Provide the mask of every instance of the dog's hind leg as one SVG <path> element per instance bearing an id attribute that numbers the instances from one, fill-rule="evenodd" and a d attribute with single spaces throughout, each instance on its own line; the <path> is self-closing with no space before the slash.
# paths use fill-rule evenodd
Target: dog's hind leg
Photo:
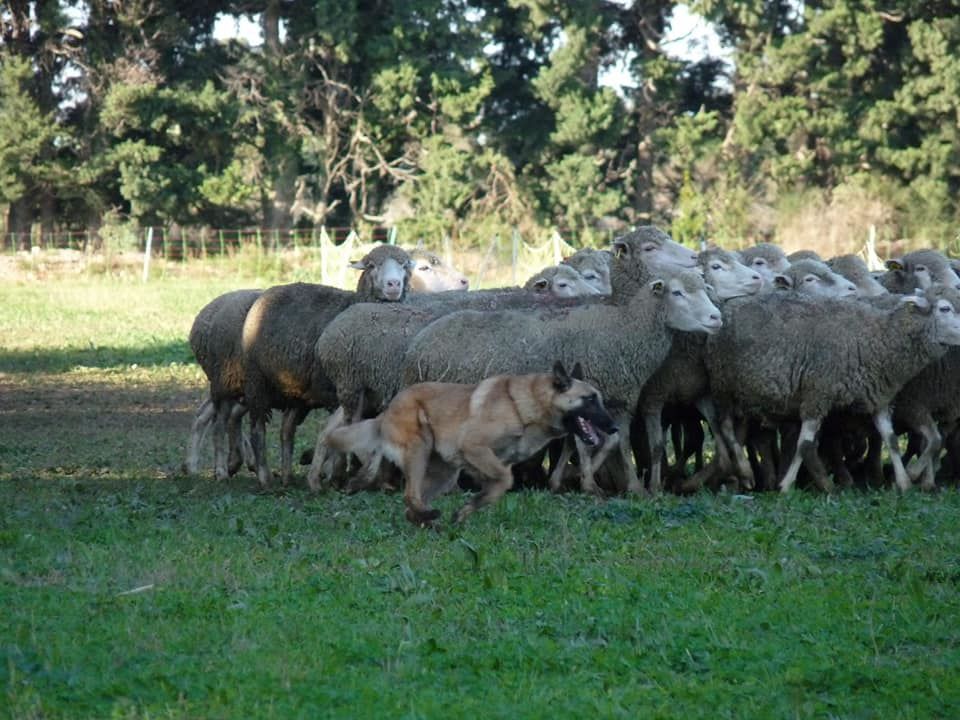
<path id="1" fill-rule="evenodd" d="M 408 449 L 403 458 L 402 469 L 406 479 L 404 498 L 406 509 L 406 516 L 409 521 L 420 526 L 430 526 L 440 515 L 440 511 L 430 507 L 429 500 L 430 494 L 429 479 L 426 475 L 432 449 L 432 443 L 426 442 L 421 442 Z"/>
<path id="2" fill-rule="evenodd" d="M 466 447 L 462 449 L 463 459 L 477 474 L 481 479 L 483 489 L 472 497 L 470 501 L 454 514 L 454 522 L 459 523 L 466 519 L 472 513 L 499 500 L 513 485 L 513 476 L 510 467 L 502 463 L 490 447 L 481 447 Z"/>

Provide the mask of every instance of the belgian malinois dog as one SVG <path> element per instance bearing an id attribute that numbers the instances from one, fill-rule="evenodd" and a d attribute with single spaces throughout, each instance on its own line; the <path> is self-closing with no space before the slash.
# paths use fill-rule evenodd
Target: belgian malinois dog
<path id="1" fill-rule="evenodd" d="M 511 465 L 530 458 L 553 440 L 573 433 L 590 446 L 599 444 L 600 432 L 610 434 L 618 431 L 595 386 L 583 381 L 579 363 L 570 375 L 558 361 L 552 373 L 494 376 L 474 385 L 433 382 L 414 384 L 397 394 L 383 413 L 377 417 L 334 430 L 325 440 L 329 446 L 367 459 L 362 473 L 367 479 L 375 477 L 384 456 L 404 472 L 406 517 L 416 525 L 430 526 L 441 514 L 430 506 L 432 499 L 455 486 L 461 470 L 467 469 L 482 487 L 452 518 L 459 523 L 475 511 L 498 500 L 512 485 Z"/>

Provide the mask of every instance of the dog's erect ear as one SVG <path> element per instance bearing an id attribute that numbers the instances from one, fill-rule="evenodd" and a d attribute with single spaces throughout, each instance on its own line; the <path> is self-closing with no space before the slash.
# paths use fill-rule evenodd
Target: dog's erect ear
<path id="1" fill-rule="evenodd" d="M 571 377 L 576 380 L 584 380 L 584 376 L 581 364 L 578 361 L 574 366 L 574 367 L 571 373 Z"/>
<path id="2" fill-rule="evenodd" d="M 549 289 L 549 281 L 544 278 L 538 278 L 533 284 L 534 290 L 538 292 L 542 292 Z"/>
<path id="3" fill-rule="evenodd" d="M 553 386 L 556 391 L 560 393 L 566 392 L 572 386 L 572 381 L 561 361 L 557 361 L 554 366 L 553 371 Z"/>

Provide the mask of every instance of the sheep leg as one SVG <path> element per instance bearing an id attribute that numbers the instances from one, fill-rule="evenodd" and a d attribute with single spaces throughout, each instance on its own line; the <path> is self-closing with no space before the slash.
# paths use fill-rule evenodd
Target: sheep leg
<path id="1" fill-rule="evenodd" d="M 946 472 L 946 477 L 952 482 L 956 482 L 957 477 L 960 472 L 960 426 L 955 426 L 944 433 L 945 436 L 944 445 L 946 449 L 946 463 L 944 469 Z"/>
<path id="2" fill-rule="evenodd" d="M 311 462 L 307 475 L 308 487 L 313 491 L 318 491 L 321 486 L 320 479 L 328 450 L 326 439 L 331 432 L 344 425 L 345 413 L 342 405 L 330 416 L 324 426 L 318 433 Z"/>
<path id="3" fill-rule="evenodd" d="M 215 403 L 216 411 L 213 423 L 214 469 L 214 476 L 217 481 L 225 481 L 229 478 L 228 453 L 227 441 L 229 418 L 232 407 L 231 400 L 221 400 Z"/>
<path id="4" fill-rule="evenodd" d="M 800 429 L 792 459 L 780 483 L 780 489 L 782 493 L 789 493 L 795 483 L 799 469 L 804 459 L 804 453 L 806 448 L 812 445 L 814 453 L 816 452 L 816 434 L 822 421 L 817 418 L 803 419 Z"/>
<path id="5" fill-rule="evenodd" d="M 287 486 L 292 478 L 293 449 L 296 429 L 303 421 L 309 411 L 308 408 L 299 407 L 285 409 L 282 416 L 281 429 L 281 484 Z"/>
<path id="6" fill-rule="evenodd" d="M 778 467 L 782 455 L 778 446 L 778 427 L 766 427 L 756 423 L 752 429 L 750 440 L 751 445 L 756 457 L 756 484 L 758 488 L 771 489 L 777 487 Z M 796 445 L 796 427 L 791 424 L 783 424 L 779 427 L 784 451 L 789 448 L 792 454 Z"/>
<path id="7" fill-rule="evenodd" d="M 644 414 L 644 424 L 647 436 L 650 458 L 649 491 L 655 495 L 662 493 L 662 481 L 661 477 L 664 453 L 664 446 L 665 442 L 661 418 L 661 411 L 659 408 Z M 680 456 L 679 446 L 674 439 L 675 445 L 675 451 L 678 457 Z"/>
<path id="8" fill-rule="evenodd" d="M 503 464 L 495 454 L 491 448 L 483 446 L 469 446 L 462 448 L 463 460 L 475 471 L 483 489 L 471 498 L 454 516 L 454 523 L 461 523 L 471 514 L 497 501 L 512 487 L 513 477 L 510 467 Z"/>
<path id="9" fill-rule="evenodd" d="M 715 456 L 719 465 L 728 468 L 732 466 L 732 462 L 727 445 L 724 441 L 720 424 L 716 409 L 712 401 L 708 396 L 700 399 L 695 403 L 695 407 L 705 419 L 714 439 L 715 449 Z"/>
<path id="10" fill-rule="evenodd" d="M 257 479 L 263 489 L 269 487 L 270 473 L 266 458 L 265 426 L 266 420 L 264 416 L 256 417 L 251 416 L 251 424 L 250 439 L 255 459 Z"/>
<path id="11" fill-rule="evenodd" d="M 736 471 L 747 488 L 752 488 L 754 483 L 753 473 L 748 460 L 745 455 L 743 446 L 738 438 L 734 427 L 733 418 L 729 415 L 725 415 L 720 423 L 721 436 L 726 443 L 732 457 L 733 462 L 736 466 Z"/>
<path id="12" fill-rule="evenodd" d="M 629 432 L 616 433 L 621 436 L 618 443 L 620 460 L 626 479 L 626 489 L 627 493 L 644 494 L 645 490 L 643 483 L 639 479 L 632 455 L 632 449 L 629 437 Z M 620 424 L 617 426 L 630 428 L 629 420 L 626 424 Z"/>
<path id="13" fill-rule="evenodd" d="M 895 481 L 899 489 L 904 492 L 910 489 L 911 481 L 904 467 L 898 444 L 898 438 L 894 431 L 889 408 L 884 408 L 876 413 L 873 417 L 874 424 L 888 450 L 895 477 Z"/>
<path id="14" fill-rule="evenodd" d="M 216 409 L 212 399 L 207 398 L 198 409 L 191 427 L 191 431 L 184 468 L 187 475 L 196 475 L 199 470 L 199 451 L 208 430 L 215 417 Z"/>
<path id="15" fill-rule="evenodd" d="M 942 445 L 942 437 L 935 422 L 927 412 L 923 422 L 916 430 L 921 434 L 923 441 L 923 449 L 907 466 L 909 476 L 915 482 L 920 481 L 921 488 L 928 491 L 935 489 L 935 472 L 937 463 Z"/>
<path id="16" fill-rule="evenodd" d="M 370 458 L 366 460 L 358 473 L 350 480 L 345 489 L 346 494 L 353 494 L 370 489 L 379 483 L 379 476 L 383 455 L 381 446 Z"/>
<path id="17" fill-rule="evenodd" d="M 253 469 L 255 465 L 249 439 L 242 432 L 242 419 L 247 411 L 246 405 L 239 402 L 233 402 L 227 422 L 228 456 L 228 472 L 230 476 L 235 475 L 244 464 Z"/>
<path id="18" fill-rule="evenodd" d="M 819 443 L 815 433 L 812 440 L 804 436 L 801 428 L 801 436 L 798 440 L 797 452 L 802 456 L 804 466 L 812 476 L 814 481 L 821 490 L 827 493 L 834 492 L 834 484 L 828 474 L 820 457 Z M 814 433 L 818 432 L 822 421 L 818 421 Z"/>
<path id="19" fill-rule="evenodd" d="M 682 452 L 677 454 L 677 464 L 679 473 L 681 477 L 685 476 L 686 465 L 690 458 L 694 456 L 695 470 L 697 471 L 703 468 L 703 451 L 705 435 L 700 418 L 691 415 L 684 417 L 681 423 L 683 434 Z"/>

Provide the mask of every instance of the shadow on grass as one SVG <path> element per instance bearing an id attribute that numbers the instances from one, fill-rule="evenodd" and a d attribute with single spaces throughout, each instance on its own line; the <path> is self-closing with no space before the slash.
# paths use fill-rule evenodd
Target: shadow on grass
<path id="1" fill-rule="evenodd" d="M 136 365 L 144 367 L 166 365 L 173 363 L 194 363 L 192 351 L 186 341 L 161 343 L 138 347 L 113 347 L 105 346 L 71 347 L 59 349 L 27 350 L 10 350 L 0 349 L 0 372 L 37 372 L 58 373 L 71 371 L 78 366 L 103 369 Z"/>

